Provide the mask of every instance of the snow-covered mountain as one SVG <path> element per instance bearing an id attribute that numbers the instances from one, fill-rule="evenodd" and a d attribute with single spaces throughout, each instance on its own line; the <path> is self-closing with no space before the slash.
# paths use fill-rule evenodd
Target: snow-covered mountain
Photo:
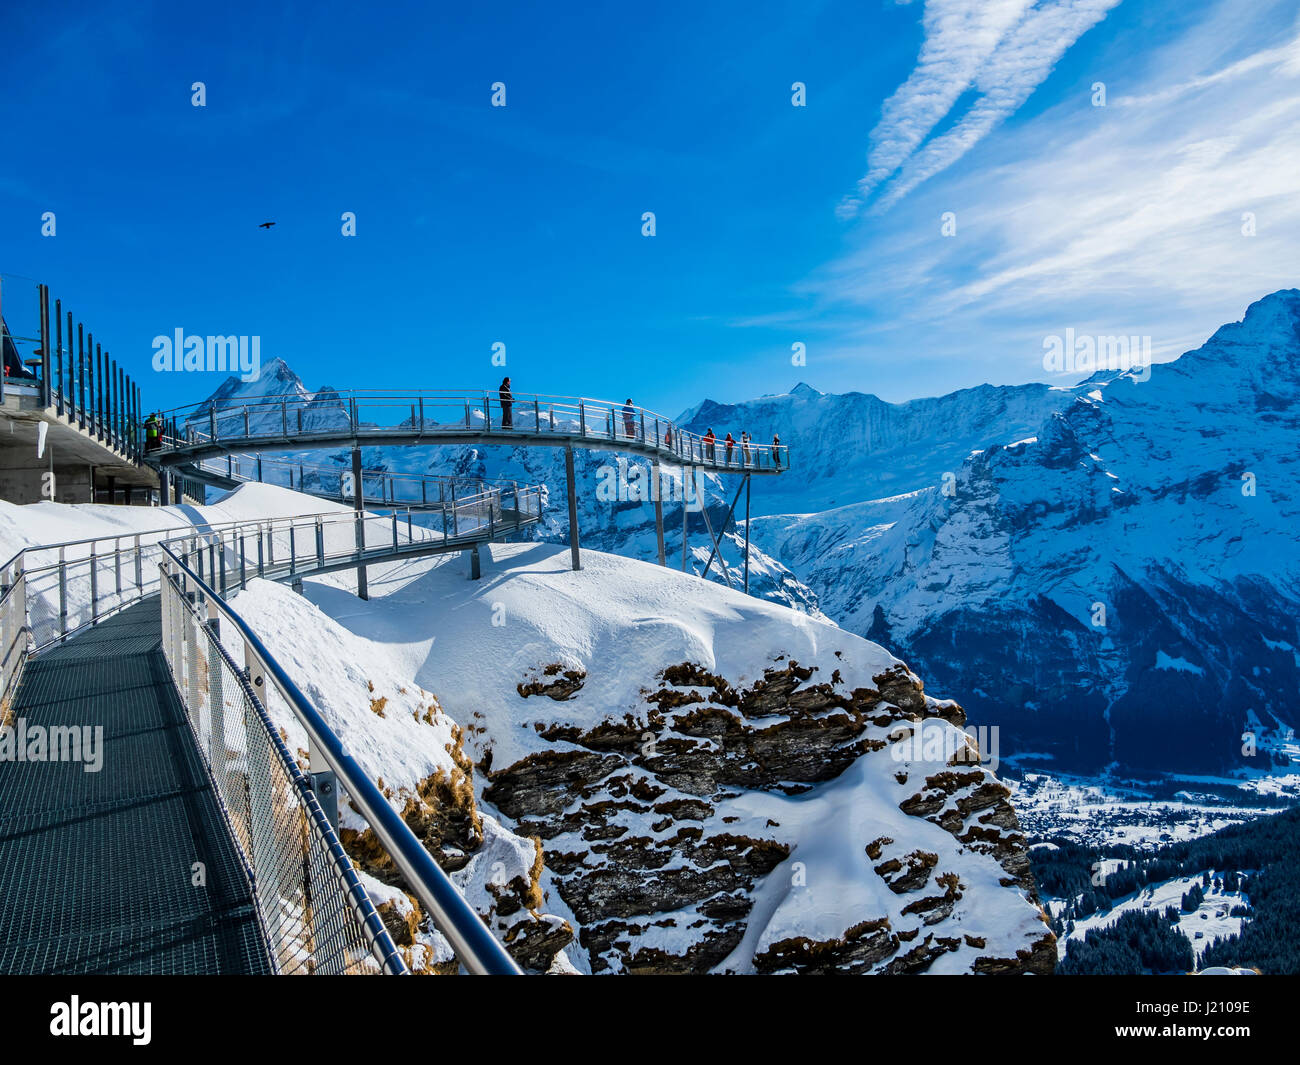
<path id="1" fill-rule="evenodd" d="M 755 595 L 830 618 L 889 647 L 969 709 L 972 720 L 1001 729 L 1004 758 L 1043 755 L 1065 768 L 1088 771 L 1113 762 L 1153 770 L 1217 770 L 1243 763 L 1242 730 L 1278 730 L 1300 724 L 1300 643 L 1294 618 L 1300 593 L 1294 457 L 1300 444 L 1300 292 L 1288 289 L 1264 298 L 1193 353 L 1137 372 L 1101 372 L 1076 386 L 986 386 L 896 405 L 865 394 L 829 395 L 802 383 L 790 393 L 727 406 L 707 399 L 681 419 L 691 430 L 748 431 L 761 442 L 778 432 L 795 466 L 787 477 L 755 479 L 751 589 Z M 567 539 L 562 454 L 545 448 L 457 448 L 365 449 L 366 467 L 512 478 L 549 486 L 551 504 L 538 538 Z M 578 452 L 580 524 L 584 546 L 653 561 L 653 508 L 647 501 L 602 499 L 597 487 L 614 456 Z M 710 478 L 704 494 L 716 529 L 730 501 L 729 486 Z M 311 395 L 282 363 L 273 379 L 295 402 L 312 403 Z M 708 552 L 703 520 L 691 514 L 692 566 L 700 572 Z M 680 506 L 668 502 L 669 563 L 680 558 Z M 739 569 L 739 539 L 730 533 L 724 549 L 733 574 Z"/>
<path id="2" fill-rule="evenodd" d="M 958 705 L 926 696 L 916 675 L 882 649 L 831 624 L 658 566 L 590 550 L 581 572 L 571 572 L 565 548 L 536 542 L 485 549 L 482 580 L 472 582 L 460 557 L 372 570 L 370 601 L 356 600 L 350 573 L 305 582 L 305 595 L 257 580 L 233 602 L 521 961 L 533 970 L 648 973 L 766 972 L 1051 972 L 1056 946 L 1036 900 L 1025 842 L 1005 788 L 980 760 Z M 349 810 L 344 835 L 413 961 L 436 966 L 446 953 L 382 863 L 372 862 L 363 827 Z M 276 717 L 295 748 L 306 742 L 291 716 Z"/>
<path id="3" fill-rule="evenodd" d="M 815 590 L 826 613 L 854 631 L 882 641 L 925 672 L 939 690 L 962 700 L 976 721 L 1002 727 L 1004 757 L 1045 751 L 1069 766 L 1095 767 L 1113 761 L 1139 768 L 1190 771 L 1240 765 L 1246 726 L 1276 728 L 1300 724 L 1296 618 L 1300 571 L 1295 460 L 1300 439 L 1300 292 L 1288 289 L 1256 302 L 1241 322 L 1223 326 L 1203 347 L 1145 371 L 1096 375 L 1079 388 L 1055 393 L 1057 405 L 1030 434 L 1009 425 L 952 467 L 952 477 L 895 497 L 860 502 L 823 513 L 765 517 L 754 522 L 755 539 Z"/>
<path id="4" fill-rule="evenodd" d="M 825 394 L 802 382 L 789 393 L 735 404 L 722 404 L 709 400 L 687 412 L 681 423 L 687 430 L 702 434 L 711 426 L 719 436 L 746 431 L 758 442 L 769 442 L 775 433 L 789 449 L 796 468 L 789 477 L 762 479 L 754 489 L 757 513 L 824 511 L 841 505 L 903 493 L 940 482 L 944 472 L 955 470 L 972 450 L 985 446 L 991 440 L 1016 439 L 1029 434 L 1074 391 L 1038 384 L 1015 386 L 983 386 L 894 405 L 866 393 Z"/>

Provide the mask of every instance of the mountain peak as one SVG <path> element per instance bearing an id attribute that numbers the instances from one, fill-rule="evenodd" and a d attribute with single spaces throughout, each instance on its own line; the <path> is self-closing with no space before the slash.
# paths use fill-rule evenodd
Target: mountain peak
<path id="1" fill-rule="evenodd" d="M 814 398 L 824 396 L 824 393 L 804 382 L 800 382 L 791 390 L 790 395 L 805 398 Z"/>

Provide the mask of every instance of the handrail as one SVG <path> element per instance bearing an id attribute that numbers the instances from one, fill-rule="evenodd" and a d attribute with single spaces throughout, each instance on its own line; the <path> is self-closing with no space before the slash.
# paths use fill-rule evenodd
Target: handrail
<path id="1" fill-rule="evenodd" d="M 352 476 L 351 468 L 342 464 L 314 464 L 270 458 L 258 453 L 231 451 L 223 458 L 203 458 L 194 460 L 194 478 L 203 479 L 204 475 L 252 484 L 257 483 L 289 488 L 318 498 L 345 500 L 355 499 L 355 494 L 327 492 L 323 487 L 310 489 L 303 486 L 303 475 L 312 474 L 319 480 L 326 478 L 343 480 Z M 439 499 L 432 502 L 422 500 L 419 506 L 431 508 L 453 502 L 444 495 L 448 489 L 470 484 L 484 486 L 482 491 L 517 492 L 534 486 L 522 486 L 516 479 L 413 473 L 376 469 L 362 469 L 362 485 L 379 480 L 382 494 L 378 497 L 362 494 L 363 502 L 376 504 L 381 509 L 386 509 L 386 504 L 415 506 L 414 500 L 386 496 L 382 490 L 383 484 L 395 488 L 397 484 L 414 483 L 422 489 L 437 487 L 441 494 Z M 268 473 L 288 472 L 287 485 L 266 477 Z M 246 475 L 242 469 L 245 458 L 254 465 L 257 476 Z M 299 486 L 293 485 L 293 474 L 296 470 L 300 474 Z M 224 475 L 219 467 L 223 464 L 227 467 Z M 463 502 L 472 497 L 461 497 L 457 502 Z"/>
<path id="2" fill-rule="evenodd" d="M 60 570 L 60 595 L 64 592 L 64 571 L 69 565 L 90 562 L 90 625 L 106 618 L 95 580 L 96 566 L 114 556 L 96 551 L 103 543 L 159 536 L 148 548 L 160 550 L 159 585 L 162 589 L 197 588 L 215 612 L 228 619 L 309 735 L 311 744 L 350 794 L 414 892 L 471 973 L 519 973 L 519 969 L 410 830 L 346 752 L 342 744 L 267 649 L 232 608 L 202 574 L 202 555 L 211 547 L 220 558 L 220 587 L 226 587 L 227 567 L 236 567 L 236 584 L 244 585 L 244 537 L 254 532 L 273 556 L 265 574 L 294 578 L 313 573 L 311 556 L 274 557 L 275 536 L 289 535 L 306 525 L 314 529 L 318 567 L 382 561 L 448 541 L 433 530 L 408 524 L 407 544 L 399 545 L 397 513 L 382 517 L 351 510 L 335 510 L 320 513 L 228 522 L 210 526 L 183 525 L 104 538 L 92 538 L 20 549 L 0 569 L 0 634 L 5 645 L 0 674 L 0 696 L 10 695 L 35 644 L 27 618 L 27 600 L 32 591 L 24 568 L 29 552 L 58 551 L 61 561 L 31 568 L 30 575 Z M 400 971 L 401 965 L 364 889 L 357 880 L 326 820 L 309 785 L 298 782 L 300 772 L 286 750 L 278 754 L 291 781 L 309 793 L 299 796 L 343 882 L 354 913 L 384 971 Z M 327 553 L 322 529 L 364 528 L 376 522 L 393 529 L 392 547 L 368 548 L 362 535 L 355 551 Z M 218 641 L 216 654 L 232 669 L 246 693 L 254 696 L 272 748 L 283 747 L 265 712 L 264 686 L 255 686 L 247 670 L 236 670 Z M 488 506 L 485 522 L 495 531 L 497 519 L 493 506 L 499 494 L 491 490 L 456 502 L 457 512 Z M 142 580 L 120 590 L 130 594 L 115 610 L 149 595 Z M 521 506 L 541 508 L 541 487 L 525 489 Z M 91 545 L 81 559 L 68 560 L 66 548 Z M 450 542 L 459 544 L 474 533 L 457 530 Z M 193 614 L 196 607 L 182 591 L 180 602 Z M 199 572 L 190 566 L 187 548 L 195 552 Z M 171 571 L 183 577 L 184 585 L 176 586 Z M 257 565 L 248 576 L 264 570 Z M 195 613 L 195 624 L 205 620 Z"/>
<path id="3" fill-rule="evenodd" d="M 476 975 L 520 975 L 519 968 L 364 771 L 251 628 L 223 598 L 172 550 L 173 540 L 161 545 L 169 560 L 163 564 L 164 574 L 172 564 L 193 582 L 216 611 L 236 629 L 283 698 L 363 816 L 464 966 Z"/>
<path id="4" fill-rule="evenodd" d="M 313 410 L 311 397 L 270 396 L 196 403 L 165 411 L 158 455 L 205 449 L 257 451 L 256 442 L 346 438 L 356 442 L 378 434 L 413 436 L 416 441 L 471 435 L 552 437 L 586 441 L 589 447 L 643 449 L 685 465 L 696 465 L 723 472 L 782 473 L 789 469 L 789 446 L 737 441 L 729 453 L 723 439 L 706 437 L 680 428 L 674 421 L 638 405 L 583 397 L 514 393 L 504 403 L 496 390 L 455 390 L 421 389 L 396 391 L 352 389 L 338 392 Z M 397 423 L 385 424 L 366 420 L 365 413 L 377 406 L 401 411 Z M 333 423 L 313 428 L 300 422 L 305 413 Z M 253 425 L 253 418 L 268 419 L 268 425 Z M 232 419 L 236 423 L 232 431 L 222 431 Z M 295 424 L 289 425 L 292 408 Z"/>
<path id="5" fill-rule="evenodd" d="M 506 482 L 496 484 L 469 477 L 470 482 L 485 485 L 482 491 L 447 499 L 442 506 L 407 506 L 395 501 L 366 510 L 339 509 L 269 518 L 239 519 L 203 525 L 183 523 L 153 529 L 26 546 L 18 551 L 0 569 L 0 586 L 9 581 L 8 573 L 22 571 L 25 587 L 24 622 L 30 605 L 39 601 L 45 605 L 39 616 L 33 610 L 29 631 L 30 652 L 37 653 L 88 626 L 97 624 L 157 589 L 151 570 L 163 540 L 199 536 L 217 539 L 242 529 L 292 535 L 306 523 L 354 523 L 359 513 L 368 529 L 377 522 L 404 523 L 409 529 L 429 529 L 432 544 L 441 514 L 441 542 L 449 549 L 501 535 L 540 520 L 542 513 L 542 487 Z M 78 596 L 69 578 L 76 567 L 88 567 L 90 597 Z M 505 495 L 513 496 L 512 517 L 503 521 Z M 383 551 L 371 551 L 365 562 L 384 562 Z M 392 557 L 416 554 L 408 547 Z"/>

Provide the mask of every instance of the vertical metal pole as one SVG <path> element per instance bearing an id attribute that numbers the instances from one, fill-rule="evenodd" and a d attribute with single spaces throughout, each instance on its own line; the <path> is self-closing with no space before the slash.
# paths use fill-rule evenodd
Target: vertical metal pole
<path id="1" fill-rule="evenodd" d="M 351 453 L 354 495 L 354 509 L 356 513 L 356 544 L 359 555 L 365 550 L 365 536 L 363 510 L 362 456 L 360 446 L 354 446 Z M 368 600 L 368 583 L 365 565 L 358 565 L 357 570 L 358 597 L 364 600 Z"/>
<path id="2" fill-rule="evenodd" d="M 106 350 L 103 354 L 102 370 L 103 374 L 103 396 L 105 439 L 110 448 L 114 447 L 114 414 L 112 409 L 113 391 L 113 378 L 112 359 Z"/>
<path id="3" fill-rule="evenodd" d="M 75 359 L 73 349 L 73 317 L 69 310 L 66 314 L 67 373 L 66 381 L 60 383 L 61 390 L 66 387 L 67 396 L 65 402 L 65 408 L 70 420 L 74 420 L 76 404 L 76 395 L 74 379 L 75 371 Z"/>
<path id="4" fill-rule="evenodd" d="M 566 443 L 565 450 L 565 462 L 569 519 L 569 536 L 571 551 L 571 564 L 574 571 L 581 570 L 580 553 L 580 543 L 575 480 L 574 461 L 572 446 Z"/>
<path id="5" fill-rule="evenodd" d="M 95 347 L 92 331 L 86 330 L 86 406 L 87 430 L 93 437 L 96 432 L 94 413 L 95 382 Z"/>
<path id="6" fill-rule="evenodd" d="M 77 360 L 77 383 L 76 392 L 78 396 L 78 423 L 79 427 L 85 428 L 86 395 L 85 350 L 83 324 L 77 323 L 77 332 L 78 351 Z"/>
<path id="7" fill-rule="evenodd" d="M 750 516 L 750 475 L 745 475 L 745 482 L 746 503 L 745 518 L 744 576 L 744 593 L 749 595 L 749 556 L 750 534 L 749 526 Z"/>
<path id="8" fill-rule="evenodd" d="M 682 571 L 687 572 L 688 529 L 687 525 L 688 519 L 687 497 L 688 491 L 687 487 L 691 477 L 691 469 L 688 465 L 681 466 L 682 474 Z"/>
<path id="9" fill-rule="evenodd" d="M 51 404 L 52 396 L 51 383 L 51 341 L 49 315 L 49 291 L 47 285 L 41 284 L 38 286 L 41 341 L 41 376 L 40 391 L 43 407 L 48 408 Z"/>
<path id="10" fill-rule="evenodd" d="M 98 438 L 103 440 L 105 436 L 105 407 L 104 402 L 105 390 L 104 358 L 101 344 L 97 342 L 95 348 L 95 371 L 97 434 Z"/>
<path id="11" fill-rule="evenodd" d="M 652 481 L 651 488 L 654 505 L 658 553 L 658 561 L 661 566 L 666 566 L 666 556 L 661 489 L 661 476 L 659 464 L 656 462 L 651 465 Z"/>
<path id="12" fill-rule="evenodd" d="M 120 411 L 118 384 L 118 368 L 115 360 L 108 359 L 106 352 L 106 360 L 109 364 L 108 391 L 110 414 L 109 418 L 110 438 L 114 447 L 120 450 L 122 445 Z"/>
<path id="13" fill-rule="evenodd" d="M 67 620 L 67 593 L 65 548 L 60 547 L 59 554 L 59 603 L 60 639 L 65 639 L 68 631 Z"/>
<path id="14" fill-rule="evenodd" d="M 56 299 L 55 304 L 55 376 L 57 383 L 57 393 L 55 401 L 57 414 L 63 415 L 63 341 L 61 300 Z"/>

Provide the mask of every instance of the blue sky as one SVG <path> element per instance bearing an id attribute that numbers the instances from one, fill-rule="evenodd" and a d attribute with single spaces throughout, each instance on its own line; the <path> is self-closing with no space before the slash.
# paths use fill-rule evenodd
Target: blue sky
<path id="1" fill-rule="evenodd" d="M 46 280 L 143 384 L 149 406 L 197 401 L 218 384 L 212 375 L 153 375 L 151 338 L 173 332 L 260 335 L 264 359 L 282 355 L 312 387 L 477 387 L 497 383 L 491 345 L 503 342 L 516 391 L 626 398 L 673 414 L 707 396 L 724 401 L 787 390 L 801 378 L 826 391 L 866 390 L 895 401 L 976 384 L 1044 380 L 1043 337 L 1065 331 L 1150 335 L 1158 358 L 1185 351 L 1266 292 L 1295 285 L 1300 215 L 1300 59 L 1296 2 L 1183 3 L 1124 0 L 870 0 L 854 3 L 493 4 L 467 5 L 133 5 L 131 14 L 58 3 L 0 13 L 5 52 L 0 200 L 0 274 Z M 790 106 L 793 82 L 807 84 L 807 107 Z M 356 212 L 357 236 L 340 235 L 342 212 Z M 491 107 L 492 83 L 506 84 L 506 107 Z M 642 237 L 642 212 L 656 213 L 657 235 Z M 791 366 L 791 344 L 806 345 L 807 367 Z M 40 235 L 44 211 L 56 213 L 57 235 Z M 206 107 L 191 106 L 193 82 L 206 84 Z M 1093 83 L 1106 83 L 1106 107 L 1092 106 Z M 940 233 L 945 211 L 956 214 L 956 235 Z M 5 283 L 7 309 L 22 286 Z"/>

